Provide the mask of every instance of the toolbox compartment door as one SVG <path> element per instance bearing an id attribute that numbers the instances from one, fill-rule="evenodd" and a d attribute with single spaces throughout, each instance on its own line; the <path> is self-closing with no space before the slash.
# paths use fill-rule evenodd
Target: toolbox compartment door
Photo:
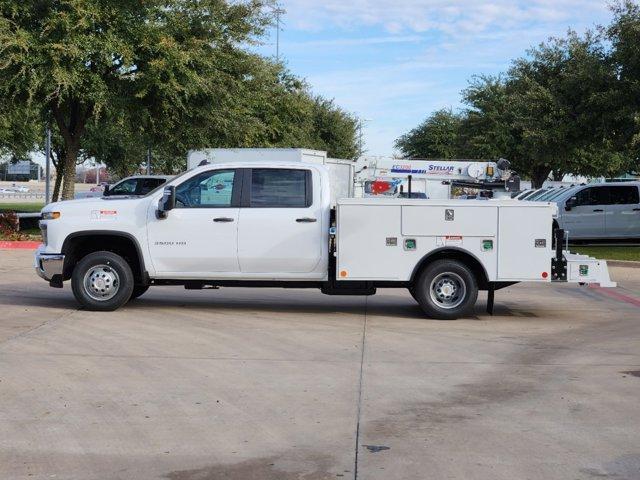
<path id="1" fill-rule="evenodd" d="M 541 281 L 550 281 L 551 277 L 550 265 L 553 254 L 551 246 L 552 224 L 552 210 L 544 206 L 537 208 L 525 206 L 520 207 L 516 206 L 511 207 L 501 206 L 499 210 L 498 263 L 498 279 L 522 281 L 532 280 Z M 547 276 L 542 275 L 545 271 Z"/>
<path id="2" fill-rule="evenodd" d="M 404 205 L 402 209 L 402 236 L 448 236 L 453 235 L 483 237 L 495 237 L 497 228 L 497 207 L 486 205 L 477 206 L 471 205 L 453 205 L 449 206 L 441 205 Z"/>

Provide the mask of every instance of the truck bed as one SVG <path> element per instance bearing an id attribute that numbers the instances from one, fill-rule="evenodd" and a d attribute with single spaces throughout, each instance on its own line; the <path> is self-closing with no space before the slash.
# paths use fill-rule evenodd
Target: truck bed
<path id="1" fill-rule="evenodd" d="M 557 207 L 550 203 L 503 200 L 446 200 L 359 198 L 339 200 L 337 204 L 337 280 L 396 281 L 409 281 L 421 260 L 439 252 L 453 250 L 471 256 L 481 264 L 488 281 L 502 282 L 525 281 L 551 282 L 550 261 L 552 255 L 552 223 Z"/>

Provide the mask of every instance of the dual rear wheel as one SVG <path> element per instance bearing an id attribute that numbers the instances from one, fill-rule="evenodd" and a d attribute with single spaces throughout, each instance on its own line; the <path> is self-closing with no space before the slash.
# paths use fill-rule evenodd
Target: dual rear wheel
<path id="1" fill-rule="evenodd" d="M 431 318 L 447 320 L 454 319 L 467 315 L 471 312 L 477 299 L 478 291 L 477 281 L 472 271 L 461 261 L 444 259 L 435 261 L 424 268 L 409 291 L 427 316 Z"/>

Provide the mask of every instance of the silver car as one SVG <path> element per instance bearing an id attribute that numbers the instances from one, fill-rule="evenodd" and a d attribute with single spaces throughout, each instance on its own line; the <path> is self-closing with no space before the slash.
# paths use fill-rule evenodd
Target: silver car
<path id="1" fill-rule="evenodd" d="M 621 182 L 573 186 L 575 187 L 559 188 L 537 199 L 537 201 L 547 201 L 557 203 L 559 209 L 557 222 L 557 226 L 568 231 L 569 239 L 640 239 L 640 182 Z"/>

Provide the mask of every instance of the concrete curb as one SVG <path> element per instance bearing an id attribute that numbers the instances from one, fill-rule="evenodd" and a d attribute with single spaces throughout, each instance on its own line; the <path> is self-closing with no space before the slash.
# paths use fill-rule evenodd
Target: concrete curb
<path id="1" fill-rule="evenodd" d="M 42 243 L 37 241 L 0 241 L 0 249 L 23 249 L 34 250 L 38 248 Z"/>
<path id="2" fill-rule="evenodd" d="M 607 265 L 612 266 L 622 267 L 635 268 L 640 268 L 640 261 L 635 261 L 613 260 L 605 260 L 607 261 Z"/>

